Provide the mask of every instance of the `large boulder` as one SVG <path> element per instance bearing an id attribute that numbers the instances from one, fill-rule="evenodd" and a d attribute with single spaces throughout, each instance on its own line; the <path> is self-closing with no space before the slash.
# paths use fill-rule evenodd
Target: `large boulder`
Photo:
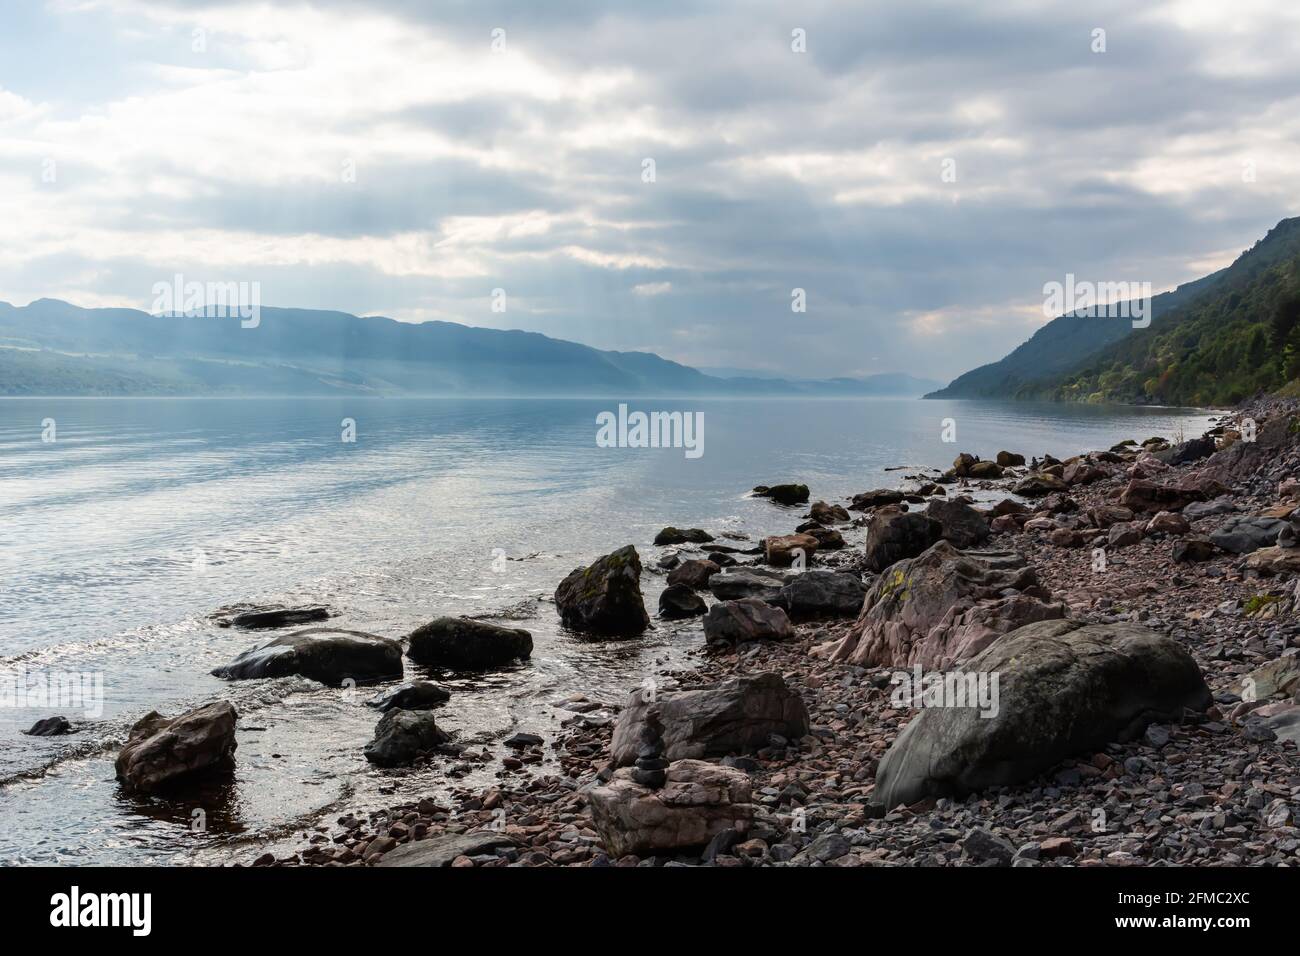
<path id="1" fill-rule="evenodd" d="M 688 758 L 671 763 L 666 770 L 666 782 L 659 789 L 650 789 L 634 781 L 634 770 L 619 769 L 607 784 L 590 790 L 588 797 L 594 825 L 609 855 L 616 858 L 631 854 L 642 855 L 704 847 L 718 834 L 731 829 L 741 835 L 747 833 L 753 817 L 750 778 L 740 770 Z"/>
<path id="2" fill-rule="evenodd" d="M 712 560 L 702 559 L 691 559 L 683 562 L 671 571 L 667 578 L 667 585 L 683 585 L 694 590 L 707 590 L 709 578 L 721 570 L 720 565 Z"/>
<path id="3" fill-rule="evenodd" d="M 270 678 L 298 675 L 336 687 L 350 680 L 358 685 L 402 678 L 403 672 L 401 644 L 397 641 L 362 632 L 324 628 L 309 628 L 285 635 L 241 653 L 231 662 L 211 671 L 214 676 L 232 680 Z"/>
<path id="4" fill-rule="evenodd" d="M 702 624 L 707 644 L 715 646 L 729 646 L 745 642 L 765 639 L 784 640 L 794 637 L 793 628 L 785 611 L 755 598 L 747 598 L 733 601 L 725 601 L 714 604 L 705 616 Z"/>
<path id="5" fill-rule="evenodd" d="M 391 767 L 409 764 L 421 755 L 434 750 L 449 740 L 449 736 L 437 727 L 433 713 L 426 710 L 391 709 L 385 713 L 376 726 L 373 739 L 364 746 L 363 754 L 368 761 L 382 767 Z"/>
<path id="6" fill-rule="evenodd" d="M 922 553 L 941 537 L 942 527 L 938 521 L 924 514 L 906 512 L 890 507 L 878 509 L 872 516 L 868 525 L 864 554 L 865 564 L 869 569 L 879 572 L 902 560 L 914 557 Z"/>
<path id="7" fill-rule="evenodd" d="M 531 634 L 526 630 L 463 617 L 441 617 L 413 631 L 408 638 L 408 656 L 414 661 L 424 665 L 455 670 L 486 670 L 506 666 L 517 660 L 530 658 L 533 645 Z"/>
<path id="8" fill-rule="evenodd" d="M 817 649 L 817 655 L 862 666 L 946 668 L 977 654 L 1005 633 L 1032 622 L 1062 618 L 1066 613 L 1065 606 L 1052 600 L 1023 556 L 1014 552 L 962 552 L 942 540 L 917 558 L 898 563 L 878 578 L 868 592 L 857 621 L 837 643 Z"/>
<path id="9" fill-rule="evenodd" d="M 790 483 L 771 486 L 758 486 L 753 489 L 753 493 L 759 497 L 766 497 L 782 505 L 791 506 L 807 502 L 809 498 L 809 490 L 806 485 Z"/>
<path id="10" fill-rule="evenodd" d="M 659 616 L 664 619 L 681 619 L 701 615 L 707 611 L 707 603 L 691 588 L 682 584 L 673 584 L 664 589 L 660 596 L 658 606 Z"/>
<path id="11" fill-rule="evenodd" d="M 642 730 L 651 714 L 656 716 L 662 729 L 663 756 L 670 760 L 689 758 L 718 758 L 733 754 L 746 754 L 767 746 L 773 734 L 795 741 L 809 733 L 809 716 L 802 700 L 777 673 L 762 673 L 752 676 L 733 678 L 716 685 L 688 690 L 659 692 L 652 701 L 642 689 L 633 692 L 617 719 L 610 749 L 616 766 L 628 766 L 636 760 Z"/>
<path id="12" fill-rule="evenodd" d="M 965 675 L 997 675 L 995 707 L 984 711 L 977 706 L 924 707 L 893 743 L 880 762 L 871 804 L 878 813 L 930 797 L 961 796 L 993 786 L 1008 786 L 1028 781 L 1074 753 L 1094 753 L 1110 742 L 1133 740 L 1152 722 L 1180 721 L 1186 708 L 1204 711 L 1212 700 L 1196 662 L 1174 639 L 1131 624 L 1089 625 L 1064 620 L 1033 623 L 1006 635 L 966 665 Z"/>
<path id="13" fill-rule="evenodd" d="M 1061 478 L 1070 486 L 1089 484 L 1107 477 L 1109 472 L 1086 459 L 1079 459 L 1065 466 Z"/>
<path id="14" fill-rule="evenodd" d="M 818 549 L 818 539 L 810 534 L 800 533 L 790 535 L 766 537 L 763 542 L 765 558 L 768 564 L 778 567 L 807 566 Z"/>
<path id="15" fill-rule="evenodd" d="M 602 557 L 588 567 L 577 568 L 562 581 L 555 593 L 555 602 L 563 623 L 569 628 L 605 636 L 635 636 L 643 632 L 650 623 L 640 588 L 641 563 L 634 547 L 630 545 Z"/>
<path id="16" fill-rule="evenodd" d="M 933 499 L 929 501 L 924 514 L 940 523 L 941 529 L 941 536 L 959 549 L 968 549 L 983 542 L 991 533 L 988 521 L 983 515 L 964 500 L 959 498 L 950 500 Z"/>
<path id="17" fill-rule="evenodd" d="M 1218 547 L 1224 551 L 1236 554 L 1245 554 L 1276 544 L 1280 532 L 1288 526 L 1288 522 L 1277 518 L 1235 515 L 1228 517 L 1220 527 L 1209 535 L 1210 540 Z"/>
<path id="18" fill-rule="evenodd" d="M 115 762 L 116 776 L 128 789 L 148 793 L 203 775 L 230 771 L 233 767 L 236 738 L 237 711 L 228 701 L 216 701 L 169 719 L 153 711 L 133 724 Z"/>
<path id="19" fill-rule="evenodd" d="M 759 568 L 737 568 L 711 576 L 708 583 L 709 590 L 719 600 L 736 600 L 750 597 L 766 600 L 776 595 L 792 576 L 788 573 L 778 572 Z"/>
<path id="20" fill-rule="evenodd" d="M 996 463 L 1003 467 L 1013 467 L 1024 466 L 1025 462 L 1024 455 L 1003 450 L 997 453 L 996 458 Z"/>
<path id="21" fill-rule="evenodd" d="M 858 576 L 850 573 L 825 570 L 810 570 L 793 578 L 768 602 L 786 611 L 791 620 L 802 621 L 824 618 L 853 617 L 860 612 L 867 589 Z"/>
<path id="22" fill-rule="evenodd" d="M 974 479 L 996 479 L 1002 477 L 1003 468 L 994 461 L 980 460 L 970 465 L 965 476 Z"/>
<path id="23" fill-rule="evenodd" d="M 1188 440 L 1163 450 L 1159 450 L 1152 453 L 1155 458 L 1169 465 L 1178 465 L 1190 463 L 1206 458 L 1214 454 L 1217 446 L 1214 438 L 1207 435 L 1197 438 Z"/>

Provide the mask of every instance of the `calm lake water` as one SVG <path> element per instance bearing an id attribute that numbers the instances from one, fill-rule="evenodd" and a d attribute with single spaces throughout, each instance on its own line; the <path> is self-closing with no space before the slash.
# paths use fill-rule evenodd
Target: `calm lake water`
<path id="1" fill-rule="evenodd" d="M 328 689 L 302 679 L 224 683 L 209 670 L 274 634 L 217 629 L 206 616 L 231 601 L 327 603 L 338 612 L 333 625 L 396 637 L 441 614 L 482 614 L 509 608 L 535 636 L 531 663 L 487 678 L 449 681 L 454 697 L 438 718 L 462 740 L 491 746 L 516 729 L 552 735 L 566 714 L 550 705 L 574 693 L 617 702 L 649 673 L 685 664 L 702 642 L 697 624 L 662 626 L 633 642 L 589 643 L 561 630 L 548 597 L 568 570 L 629 542 L 653 565 L 652 537 L 665 523 L 758 536 L 792 530 L 798 515 L 745 495 L 753 485 L 800 480 L 828 502 L 902 479 L 892 466 L 949 466 L 958 450 L 991 457 L 998 449 L 1064 456 L 1134 438 L 1201 434 L 1210 416 L 1194 410 L 895 400 L 635 400 L 631 409 L 703 412 L 704 454 L 690 459 L 682 449 L 597 448 L 597 414 L 617 408 L 609 400 L 276 399 L 0 399 L 0 674 L 88 673 L 103 681 L 103 712 L 90 716 L 65 708 L 0 706 L 0 863 L 160 863 L 247 858 L 263 840 L 289 837 L 336 806 L 384 805 L 392 792 L 427 793 L 443 784 L 436 766 L 402 775 L 372 770 L 360 756 L 377 716 L 362 703 L 371 692 Z M 169 714 L 217 697 L 232 700 L 241 717 L 234 781 L 179 803 L 129 797 L 114 782 L 112 759 L 130 724 L 151 709 Z M 72 736 L 33 739 L 20 733 L 36 720 L 62 711 L 81 728 Z M 652 613 L 663 578 L 647 574 L 643 583 Z M 956 419 L 957 443 L 941 442 L 942 419 Z M 355 442 L 341 441 L 345 417 L 356 421 Z M 46 419 L 54 420 L 54 442 L 41 440 Z"/>

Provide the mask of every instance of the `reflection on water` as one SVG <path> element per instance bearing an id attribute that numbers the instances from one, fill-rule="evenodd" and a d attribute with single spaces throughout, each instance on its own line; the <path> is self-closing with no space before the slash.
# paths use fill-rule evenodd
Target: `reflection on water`
<path id="1" fill-rule="evenodd" d="M 69 713 L 79 732 L 64 738 L 29 738 L 18 733 L 56 708 L 0 708 L 0 862 L 163 862 L 219 858 L 223 848 L 294 830 L 341 801 L 381 803 L 399 780 L 403 792 L 430 792 L 447 783 L 438 764 L 397 775 L 372 770 L 360 755 L 378 716 L 363 703 L 372 692 L 329 689 L 298 678 L 225 684 L 207 671 L 273 634 L 216 628 L 206 615 L 221 605 L 239 601 L 329 604 L 337 613 L 332 625 L 398 637 L 439 614 L 486 614 L 504 609 L 535 636 L 531 663 L 489 676 L 435 675 L 454 691 L 438 718 L 464 742 L 496 741 L 517 727 L 550 736 L 570 714 L 551 705 L 573 694 L 614 701 L 652 671 L 685 664 L 702 642 L 695 623 L 661 627 L 631 642 L 587 642 L 560 629 L 548 597 L 571 568 L 631 541 L 647 556 L 655 532 L 666 523 L 758 536 L 791 530 L 796 515 L 743 494 L 755 484 L 798 479 L 827 501 L 900 480 L 893 466 L 947 466 L 958 451 L 1065 455 L 1155 434 L 1199 434 L 1207 417 L 1189 411 L 893 400 L 638 401 L 637 407 L 704 412 L 705 454 L 692 461 L 678 449 L 597 448 L 595 417 L 618 403 L 598 400 L 0 400 L 0 658 L 0 667 L 95 672 L 104 678 L 104 712 L 97 720 Z M 217 696 L 231 700 L 241 715 L 234 779 L 170 802 L 124 796 L 113 779 L 112 759 L 130 724 L 152 708 L 169 714 Z M 40 442 L 42 419 L 57 420 L 58 442 Z M 647 605 L 653 609 L 663 578 L 646 575 Z M 957 444 L 940 441 L 944 418 L 956 419 Z M 357 421 L 356 443 L 341 441 L 343 418 Z"/>

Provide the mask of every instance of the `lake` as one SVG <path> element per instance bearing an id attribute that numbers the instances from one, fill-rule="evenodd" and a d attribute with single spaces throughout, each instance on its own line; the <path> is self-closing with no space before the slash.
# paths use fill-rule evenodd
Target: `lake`
<path id="1" fill-rule="evenodd" d="M 828 502 L 902 480 L 898 466 L 948 467 L 959 450 L 991 458 L 999 449 L 1062 457 L 1129 439 L 1200 435 L 1211 416 L 1202 410 L 875 399 L 627 400 L 630 411 L 682 412 L 701 424 L 696 450 L 597 442 L 598 416 L 620 414 L 616 401 L 536 399 L 39 399 L 0 399 L 0 675 L 89 674 L 102 683 L 102 708 L 89 715 L 56 707 L 0 706 L 0 863 L 118 863 L 221 862 L 298 831 L 335 807 L 386 804 L 393 792 L 426 793 L 444 785 L 436 766 L 397 774 L 372 770 L 360 755 L 377 715 L 361 704 L 371 691 L 326 688 L 298 678 L 226 683 L 207 672 L 272 634 L 217 628 L 207 616 L 231 602 L 327 603 L 338 612 L 331 624 L 397 638 L 438 615 L 506 611 L 535 636 L 533 661 L 504 673 L 445 681 L 454 693 L 438 719 L 463 742 L 493 746 L 513 729 L 553 734 L 561 717 L 549 704 L 573 694 L 618 701 L 647 675 L 687 664 L 702 642 L 697 623 L 659 626 L 638 641 L 590 642 L 562 630 L 546 597 L 572 568 L 629 542 L 653 565 L 652 538 L 667 523 L 750 536 L 791 531 L 799 515 L 745 495 L 754 485 L 800 480 Z M 125 795 L 114 781 L 112 760 L 131 723 L 152 709 L 169 715 L 218 696 L 232 701 L 241 715 L 236 775 L 183 804 Z M 19 732 L 57 712 L 81 727 L 71 736 L 33 739 Z M 652 615 L 663 578 L 647 574 L 643 584 Z M 941 441 L 947 418 L 955 425 L 956 443 Z"/>

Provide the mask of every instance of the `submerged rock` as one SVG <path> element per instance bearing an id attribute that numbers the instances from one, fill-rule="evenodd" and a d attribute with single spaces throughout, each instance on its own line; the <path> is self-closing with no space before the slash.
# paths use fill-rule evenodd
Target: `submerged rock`
<path id="1" fill-rule="evenodd" d="M 451 696 L 450 691 L 438 684 L 427 681 L 411 681 L 384 690 L 367 701 L 367 706 L 386 712 L 393 709 L 412 710 L 423 710 L 430 709 L 448 701 Z"/>
<path id="2" fill-rule="evenodd" d="M 298 625 L 331 618 L 330 608 L 320 605 L 313 605 L 289 607 L 278 605 L 239 607 L 218 611 L 214 618 L 219 627 L 233 627 L 245 629 L 272 629 Z"/>
<path id="3" fill-rule="evenodd" d="M 562 581 L 555 593 L 555 602 L 563 623 L 569 628 L 599 635 L 624 637 L 640 635 L 648 626 L 649 621 L 640 587 L 641 563 L 635 547 L 628 545 L 599 559 L 590 566 L 577 568 Z"/>
<path id="4" fill-rule="evenodd" d="M 926 707 L 902 732 L 881 760 L 871 803 L 877 813 L 930 797 L 961 796 L 993 786 L 1008 786 L 1028 781 L 1071 754 L 1096 752 L 1110 742 L 1133 740 L 1152 722 L 1181 721 L 1185 708 L 1204 711 L 1212 699 L 1196 662 L 1175 640 L 1145 628 L 1126 624 L 1086 625 L 1073 621 L 1046 621 L 1027 625 L 1001 638 L 962 669 L 968 675 L 997 675 L 996 713 L 986 717 L 978 706 Z"/>
<path id="5" fill-rule="evenodd" d="M 403 673 L 401 646 L 399 642 L 367 633 L 326 628 L 310 628 L 288 634 L 242 653 L 231 662 L 211 671 L 214 676 L 233 680 L 271 678 L 299 675 L 332 686 L 341 686 L 346 679 L 362 684 L 401 678 Z"/>
<path id="6" fill-rule="evenodd" d="M 228 701 L 217 701 L 170 718 L 151 712 L 132 725 L 126 742 L 115 760 L 116 777 L 129 789 L 148 793 L 207 774 L 228 772 L 232 769 L 236 742 L 237 711 Z"/>
<path id="7" fill-rule="evenodd" d="M 36 721 L 24 734 L 30 736 L 47 737 L 64 735 L 73 733 L 72 725 L 65 716 L 58 715 Z"/>
<path id="8" fill-rule="evenodd" d="M 531 633 L 526 630 L 463 617 L 441 617 L 415 630 L 409 635 L 408 656 L 417 663 L 456 670 L 487 670 L 506 666 L 531 656 L 533 645 Z"/>
<path id="9" fill-rule="evenodd" d="M 753 494 L 759 497 L 766 497 L 782 505 L 791 506 L 807 502 L 809 498 L 809 490 L 806 485 L 789 483 L 772 486 L 758 486 L 753 489 Z"/>
<path id="10" fill-rule="evenodd" d="M 654 544 L 658 546 L 691 543 L 708 543 L 714 541 L 714 537 L 702 529 L 680 529 L 670 526 L 661 530 L 654 539 Z"/>

